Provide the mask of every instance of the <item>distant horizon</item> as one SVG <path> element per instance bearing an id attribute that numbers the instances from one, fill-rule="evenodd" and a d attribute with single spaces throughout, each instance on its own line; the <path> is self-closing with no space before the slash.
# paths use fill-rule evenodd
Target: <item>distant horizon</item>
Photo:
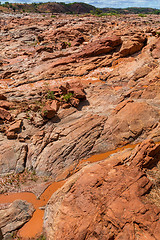
<path id="1" fill-rule="evenodd" d="M 48 2 L 67 3 L 65 4 L 77 2 L 85 3 L 89 4 L 98 8 L 127 8 L 131 7 L 144 8 L 151 8 L 160 9 L 160 1 L 154 0 L 152 2 L 149 0 L 113 0 L 109 0 L 109 3 L 106 2 L 106 0 L 84 0 L 86 1 L 80 0 L 75 1 L 73 0 L 60 0 L 54 1 L 42 0 L 44 1 L 36 0 L 3 0 L 5 1 L 0 1 L 2 4 L 6 2 L 13 3 L 26 3 L 30 4 L 34 2 L 34 3 L 38 3 L 42 2 L 43 3 Z"/>

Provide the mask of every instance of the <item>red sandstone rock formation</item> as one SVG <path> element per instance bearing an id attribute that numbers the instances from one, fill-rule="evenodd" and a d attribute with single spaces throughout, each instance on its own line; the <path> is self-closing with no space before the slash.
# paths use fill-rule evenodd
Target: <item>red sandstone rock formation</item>
<path id="1" fill-rule="evenodd" d="M 143 239 L 160 239 L 160 234 L 159 230 L 160 224 L 160 210 L 158 206 L 149 199 L 151 189 L 154 188 L 153 182 L 150 180 L 146 170 L 152 167 L 152 172 L 159 171 L 158 168 L 154 169 L 159 161 L 160 153 L 160 145 L 156 145 L 151 141 L 144 142 L 131 152 L 123 152 L 120 154 L 111 156 L 111 157 L 103 161 L 86 167 L 69 179 L 63 187 L 52 196 L 47 206 L 45 213 L 44 226 L 46 234 L 48 240 L 68 239 L 124 239 L 126 240 L 138 238 Z"/>

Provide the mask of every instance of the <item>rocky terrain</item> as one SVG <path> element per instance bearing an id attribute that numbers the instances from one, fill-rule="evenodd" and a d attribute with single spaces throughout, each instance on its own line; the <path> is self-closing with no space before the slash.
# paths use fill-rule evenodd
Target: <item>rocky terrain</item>
<path id="1" fill-rule="evenodd" d="M 109 239 L 124 240 L 139 239 L 160 239 L 159 231 L 160 195 L 159 189 L 160 131 L 160 50 L 159 27 L 160 19 L 159 15 L 149 15 L 143 18 L 137 15 L 96 17 L 91 15 L 57 15 L 53 18 L 49 14 L 45 16 L 40 14 L 10 14 L 0 13 L 0 36 L 0 144 L 0 223 L 1 235 L 6 239 L 38 239 L 39 235 L 25 237 L 21 228 L 35 214 L 39 207 L 45 210 L 43 233 L 40 239 Z M 54 193 L 47 203 L 46 200 L 37 206 L 27 199 L 4 201 L 5 196 L 10 196 L 11 192 L 31 192 L 41 199 L 41 195 L 50 184 L 61 180 L 66 180 L 65 184 Z M 110 157 L 104 157 L 100 162 L 97 155 L 106 152 L 110 153 Z M 94 163 L 89 157 L 95 155 Z"/>

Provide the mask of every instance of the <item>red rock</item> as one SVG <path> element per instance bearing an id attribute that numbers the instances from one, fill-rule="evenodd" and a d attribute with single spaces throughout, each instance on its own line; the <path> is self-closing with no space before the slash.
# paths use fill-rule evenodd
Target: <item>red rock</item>
<path id="1" fill-rule="evenodd" d="M 57 100 L 53 100 L 51 103 L 50 107 L 54 110 L 55 110 L 56 113 L 59 109 L 60 105 L 58 101 Z"/>
<path id="2" fill-rule="evenodd" d="M 152 150 L 160 148 L 150 141 L 147 141 L 131 152 L 128 152 L 128 157 L 123 156 L 123 152 L 112 156 L 101 162 L 84 167 L 81 171 L 70 178 L 61 189 L 53 194 L 47 205 L 45 212 L 44 229 L 48 240 L 73 239 L 77 240 L 82 239 L 90 240 L 91 239 L 99 239 L 134 240 L 137 236 L 141 236 L 140 239 L 151 239 L 155 240 L 160 238 L 160 232 L 157 231 L 160 224 L 160 208 L 156 206 L 155 202 L 150 200 L 150 189 L 154 187 L 152 183 L 148 178 L 144 171 L 142 166 L 133 164 L 141 161 L 142 156 L 148 156 Z M 160 156 L 160 151 L 158 150 L 156 155 L 152 156 L 155 159 Z M 138 157 L 139 149 L 143 150 Z"/>
<path id="3" fill-rule="evenodd" d="M 23 121 L 19 120 L 17 121 L 11 125 L 9 126 L 8 131 L 12 131 L 16 133 L 17 132 L 19 132 L 21 127 L 22 122 Z"/>
<path id="4" fill-rule="evenodd" d="M 76 81 L 72 82 L 66 83 L 67 92 L 72 93 L 75 98 L 81 99 L 85 99 L 86 97 L 84 92 L 84 88 L 82 84 L 80 82 Z"/>
<path id="5" fill-rule="evenodd" d="M 56 61 L 52 65 L 52 67 L 56 67 L 61 65 L 65 65 L 71 63 L 75 63 L 73 62 L 79 61 L 79 58 L 83 58 L 96 56 L 104 54 L 111 52 L 111 51 L 122 43 L 122 41 L 120 37 L 113 35 L 114 36 L 104 38 L 87 44 L 80 52 L 73 54 L 69 56 Z"/>
<path id="6" fill-rule="evenodd" d="M 53 46 L 47 45 L 49 46 L 39 46 L 36 48 L 36 52 L 40 53 L 44 51 L 52 53 L 53 51 Z"/>
<path id="7" fill-rule="evenodd" d="M 152 49 L 152 54 L 153 58 L 157 59 L 160 58 L 160 41 L 158 38 L 158 40 L 154 45 L 153 47 L 152 45 L 153 51 Z"/>
<path id="8" fill-rule="evenodd" d="M 144 45 L 143 43 L 135 41 L 127 41 L 129 42 L 125 42 L 122 46 L 119 53 L 120 55 L 120 57 L 125 57 L 133 54 L 134 53 L 135 53 L 141 50 Z"/>
<path id="9" fill-rule="evenodd" d="M 137 165 L 144 168 L 150 168 L 157 164 L 157 162 L 160 160 L 156 157 L 160 155 L 160 144 L 155 145 L 155 143 L 151 140 L 147 140 L 142 143 L 143 144 L 138 145 L 136 149 L 137 155 L 132 158 L 131 160 L 133 165 Z"/>
<path id="10" fill-rule="evenodd" d="M 71 46 L 79 46 L 80 45 L 85 41 L 83 37 L 82 36 L 75 39 L 74 40 L 71 44 Z"/>
<path id="11" fill-rule="evenodd" d="M 77 57 L 90 57 L 97 56 L 103 54 L 109 53 L 110 52 L 116 47 L 120 45 L 121 45 L 122 41 L 120 37 L 113 35 L 114 36 L 104 38 L 99 40 L 97 40 L 88 44 L 82 50 L 78 55 L 77 53 Z"/>
<path id="12" fill-rule="evenodd" d="M 17 138 L 17 134 L 20 130 L 22 121 L 20 120 L 16 122 L 9 126 L 8 130 L 6 131 L 6 135 L 8 139 L 16 139 Z"/>
<path id="13" fill-rule="evenodd" d="M 12 118 L 10 113 L 6 110 L 2 108 L 0 108 L 0 119 L 5 120 L 6 120 L 10 121 L 11 119 Z"/>
<path id="14" fill-rule="evenodd" d="M 1 94 L 0 95 L 0 100 L 6 100 L 7 98 L 5 95 Z"/>
<path id="15" fill-rule="evenodd" d="M 56 113 L 56 111 L 51 108 L 49 104 L 46 104 L 42 109 L 42 116 L 47 118 L 50 119 L 54 117 Z"/>
<path id="16" fill-rule="evenodd" d="M 86 97 L 84 92 L 79 88 L 75 88 L 77 87 L 73 88 L 72 88 L 68 90 L 68 92 L 73 94 L 73 97 L 80 99 L 85 99 Z"/>
<path id="17" fill-rule="evenodd" d="M 18 135 L 16 135 L 18 134 L 13 131 L 7 131 L 6 134 L 7 138 L 10 139 L 16 139 Z"/>
<path id="18" fill-rule="evenodd" d="M 72 106 L 68 103 L 63 103 L 61 106 L 61 108 L 66 109 L 70 108 Z"/>
<path id="19" fill-rule="evenodd" d="M 9 109 L 12 107 L 13 107 L 13 103 L 10 102 L 5 100 L 0 100 L 0 108 Z"/>
<path id="20" fill-rule="evenodd" d="M 76 62 L 76 60 L 75 55 L 67 57 L 66 57 L 59 60 L 58 60 L 52 64 L 52 68 L 62 65 L 66 65 L 67 64 Z"/>
<path id="21" fill-rule="evenodd" d="M 52 102 L 46 102 L 45 106 L 42 108 L 42 116 L 47 118 L 50 119 L 54 117 L 57 112 L 59 108 L 59 104 L 57 100 L 53 100 Z"/>
<path id="22" fill-rule="evenodd" d="M 71 105 L 75 107 L 79 107 L 78 106 L 80 102 L 80 100 L 76 98 L 73 98 L 73 96 L 70 100 Z"/>

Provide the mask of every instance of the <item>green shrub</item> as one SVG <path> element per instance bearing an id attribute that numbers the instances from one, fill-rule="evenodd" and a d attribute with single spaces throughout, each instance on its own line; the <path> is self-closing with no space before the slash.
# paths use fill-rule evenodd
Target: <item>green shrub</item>
<path id="1" fill-rule="evenodd" d="M 146 17 L 146 15 L 141 13 L 137 15 L 140 17 Z"/>
<path id="2" fill-rule="evenodd" d="M 48 91 L 46 97 L 47 99 L 51 99 L 54 100 L 55 98 L 54 92 L 49 90 Z"/>
<path id="3" fill-rule="evenodd" d="M 46 237 L 43 235 L 42 235 L 35 240 L 46 240 Z"/>
<path id="4" fill-rule="evenodd" d="M 73 95 L 72 93 L 67 93 L 67 94 L 63 96 L 63 98 L 67 103 Z"/>

